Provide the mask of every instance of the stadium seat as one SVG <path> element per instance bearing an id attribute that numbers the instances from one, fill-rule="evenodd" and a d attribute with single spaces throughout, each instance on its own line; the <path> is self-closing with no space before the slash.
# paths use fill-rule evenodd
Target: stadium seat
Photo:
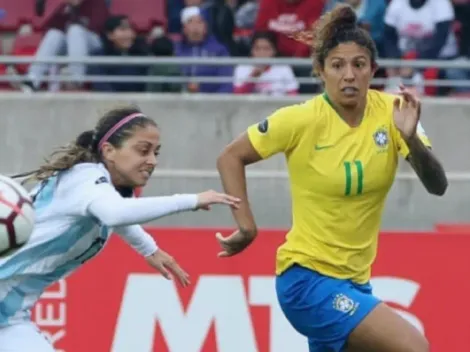
<path id="1" fill-rule="evenodd" d="M 166 8 L 165 0 L 135 0 L 131 1 L 127 0 L 113 0 L 111 3 L 110 12 L 114 15 L 127 15 L 138 32 L 144 33 L 150 31 L 155 26 L 160 26 L 167 27 Z"/>
<path id="2" fill-rule="evenodd" d="M 435 80 L 439 79 L 439 69 L 435 68 L 426 68 L 423 73 L 424 78 L 426 81 Z M 435 86 L 426 86 L 425 89 L 425 95 L 428 96 L 436 96 L 438 92 L 438 88 Z"/>
<path id="3" fill-rule="evenodd" d="M 17 35 L 14 40 L 13 47 L 11 55 L 16 56 L 31 56 L 35 55 L 38 46 L 42 38 L 42 33 L 32 33 L 34 34 L 22 35 Z M 24 74 L 28 71 L 29 64 L 18 64 L 14 66 L 16 70 L 19 74 Z"/>
<path id="4" fill-rule="evenodd" d="M 23 24 L 27 23 L 31 23 L 34 15 L 34 0 L 22 0 L 18 1 L 12 0 L 0 0 L 0 31 L 15 31 Z"/>

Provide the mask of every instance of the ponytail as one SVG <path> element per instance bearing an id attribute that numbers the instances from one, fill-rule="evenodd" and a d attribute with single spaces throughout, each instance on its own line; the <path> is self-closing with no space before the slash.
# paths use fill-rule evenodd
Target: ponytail
<path id="1" fill-rule="evenodd" d="M 58 172 L 67 170 L 79 163 L 92 162 L 97 162 L 99 158 L 96 152 L 93 151 L 94 137 L 94 132 L 91 130 L 81 133 L 74 142 L 64 146 L 53 152 L 45 161 L 45 163 L 36 170 L 29 172 L 18 174 L 11 177 L 14 178 L 22 178 L 26 177 L 22 184 L 32 180 L 37 181 L 43 181 Z"/>
<path id="2" fill-rule="evenodd" d="M 22 184 L 31 180 L 42 181 L 50 177 L 58 172 L 67 170 L 77 164 L 90 162 L 96 163 L 101 161 L 101 156 L 99 143 L 107 142 L 117 148 L 121 146 L 123 142 L 131 136 L 135 127 L 144 127 L 148 125 L 157 126 L 153 120 L 142 114 L 139 108 L 134 106 L 128 106 L 111 110 L 101 117 L 94 130 L 90 130 L 83 132 L 76 138 L 74 142 L 60 148 L 50 155 L 43 165 L 36 170 L 11 176 L 14 178 L 23 178 Z"/>

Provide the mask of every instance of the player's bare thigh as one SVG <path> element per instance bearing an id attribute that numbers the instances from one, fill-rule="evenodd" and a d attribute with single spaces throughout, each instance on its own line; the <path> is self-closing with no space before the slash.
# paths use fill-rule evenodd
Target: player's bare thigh
<path id="1" fill-rule="evenodd" d="M 429 352 L 429 345 L 425 337 L 412 325 L 396 313 L 389 307 L 385 304 L 381 303 L 353 330 L 348 339 L 347 352 Z"/>

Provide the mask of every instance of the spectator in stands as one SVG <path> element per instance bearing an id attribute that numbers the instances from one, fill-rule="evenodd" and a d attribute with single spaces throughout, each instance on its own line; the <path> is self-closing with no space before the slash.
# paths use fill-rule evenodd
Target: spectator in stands
<path id="1" fill-rule="evenodd" d="M 172 41 L 166 37 L 163 36 L 155 39 L 152 43 L 151 48 L 151 54 L 158 57 L 170 57 L 174 55 L 174 46 Z M 178 65 L 167 64 L 165 65 L 155 65 L 150 67 L 148 75 L 151 76 L 159 76 L 160 78 L 169 77 L 169 78 L 178 77 L 181 75 L 180 69 Z M 147 83 L 147 91 L 152 92 L 181 92 L 182 86 L 180 83 L 164 82 Z"/>
<path id="2" fill-rule="evenodd" d="M 205 0 L 205 2 L 200 6 L 202 13 L 208 24 L 210 32 L 214 35 L 217 40 L 227 48 L 232 56 L 237 56 L 239 51 L 237 45 L 234 40 L 233 35 L 235 28 L 235 20 L 233 11 L 225 2 L 225 0 Z"/>
<path id="3" fill-rule="evenodd" d="M 196 7 L 188 7 L 183 10 L 181 14 L 181 20 L 183 27 L 183 40 L 176 44 L 176 56 L 183 57 L 229 57 L 229 52 L 222 44 L 217 41 L 213 35 L 209 33 L 207 23 L 202 16 L 200 8 Z M 182 67 L 182 72 L 185 76 L 194 77 L 202 76 L 221 77 L 232 77 L 233 73 L 233 69 L 228 66 L 215 66 L 190 65 Z M 223 93 L 232 92 L 232 84 L 228 83 L 203 83 L 191 82 L 186 87 L 187 92 L 218 93 Z"/>
<path id="4" fill-rule="evenodd" d="M 380 55 L 382 57 L 383 49 L 384 16 L 387 4 L 385 0 L 328 0 L 325 5 L 324 12 L 330 12 L 338 3 L 348 3 L 355 11 L 360 24 L 371 33 L 371 35 L 375 42 Z"/>
<path id="5" fill-rule="evenodd" d="M 144 38 L 136 35 L 126 15 L 116 15 L 107 19 L 104 26 L 103 43 L 103 47 L 99 50 L 93 53 L 94 55 L 115 57 L 130 57 L 134 56 L 141 57 L 149 56 L 149 48 Z M 113 65 L 90 65 L 89 72 L 92 75 L 127 76 L 146 76 L 149 69 L 147 65 Z M 96 82 L 91 84 L 94 91 L 109 92 L 144 92 L 146 88 L 146 83 L 129 82 Z"/>
<path id="6" fill-rule="evenodd" d="M 459 22 L 460 26 L 459 41 L 460 55 L 467 58 L 470 58 L 470 0 L 453 0 L 454 9 L 455 9 L 456 18 Z"/>
<path id="7" fill-rule="evenodd" d="M 181 11 L 186 7 L 201 6 L 204 0 L 167 0 L 168 19 L 169 25 L 168 31 L 171 33 L 179 33 L 182 31 L 181 20 L 180 22 Z"/>
<path id="8" fill-rule="evenodd" d="M 306 57 L 310 56 L 310 49 L 308 45 L 294 40 L 285 35 L 294 32 L 308 30 L 312 25 L 320 16 L 324 7 L 324 0 L 260 0 L 260 7 L 255 27 L 255 31 L 272 31 L 277 33 L 279 50 L 282 56 L 295 57 Z"/>
<path id="9" fill-rule="evenodd" d="M 233 34 L 235 26 L 235 21 L 233 11 L 225 2 L 225 0 L 183 0 L 185 1 L 177 0 L 171 3 L 168 8 L 170 19 L 170 28 L 169 32 L 181 31 L 181 23 L 180 21 L 176 27 L 175 23 L 177 15 L 180 20 L 181 11 L 185 8 L 195 6 L 200 7 L 202 16 L 208 24 L 209 31 L 214 35 L 216 39 L 228 49 L 232 56 L 238 54 L 238 47 L 233 38 Z"/>
<path id="10" fill-rule="evenodd" d="M 451 0 L 392 0 L 386 11 L 385 19 L 384 46 L 385 53 L 387 58 L 443 59 L 448 60 L 456 58 L 458 54 L 457 41 L 452 29 L 452 25 L 455 18 Z M 388 74 L 391 78 L 388 89 L 393 90 L 407 73 L 402 69 L 388 69 Z M 446 70 L 442 75 L 453 78 L 466 74 L 459 70 Z M 439 78 L 428 76 L 434 71 L 426 70 L 423 75 L 432 78 Z"/>
<path id="11" fill-rule="evenodd" d="M 234 92 L 238 94 L 258 93 L 276 96 L 291 95 L 296 95 L 299 89 L 299 85 L 291 67 L 287 65 L 240 65 L 236 67 L 234 75 Z M 257 32 L 253 37 L 251 52 L 253 58 L 272 58 L 278 56 L 278 53 L 275 34 L 271 32 Z M 256 79 L 256 82 L 250 82 L 250 79 Z"/>
<path id="12" fill-rule="evenodd" d="M 74 59 L 85 58 L 91 51 L 95 50 L 101 46 L 101 42 L 98 34 L 108 14 L 108 9 L 105 0 L 63 0 L 63 2 L 53 15 L 49 17 L 43 25 L 46 31 L 37 51 L 36 58 L 43 59 L 62 55 L 66 55 Z M 25 88 L 36 90 L 40 88 L 41 84 L 41 77 L 45 75 L 50 69 L 50 65 L 41 63 L 33 63 L 29 69 L 28 76 L 29 80 L 25 84 Z M 78 82 L 83 81 L 86 69 L 86 65 L 79 63 L 69 64 L 69 71 L 73 78 L 77 82 L 76 86 L 81 86 Z M 42 16 L 44 11 L 44 0 L 37 0 L 37 5 L 36 9 L 38 16 Z"/>

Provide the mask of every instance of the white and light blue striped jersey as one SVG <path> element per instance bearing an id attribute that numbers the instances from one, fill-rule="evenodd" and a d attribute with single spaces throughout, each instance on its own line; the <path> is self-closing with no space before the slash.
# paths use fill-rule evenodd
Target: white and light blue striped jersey
<path id="1" fill-rule="evenodd" d="M 102 164 L 84 163 L 75 166 L 50 178 L 37 187 L 32 192 L 36 214 L 36 223 L 30 241 L 16 252 L 4 258 L 0 258 L 0 327 L 22 321 L 30 318 L 30 311 L 47 286 L 72 272 L 82 264 L 96 255 L 103 247 L 111 234 L 111 230 L 105 226 L 100 225 L 99 221 L 88 213 L 87 209 L 91 202 L 105 194 L 112 187 L 109 173 Z"/>

